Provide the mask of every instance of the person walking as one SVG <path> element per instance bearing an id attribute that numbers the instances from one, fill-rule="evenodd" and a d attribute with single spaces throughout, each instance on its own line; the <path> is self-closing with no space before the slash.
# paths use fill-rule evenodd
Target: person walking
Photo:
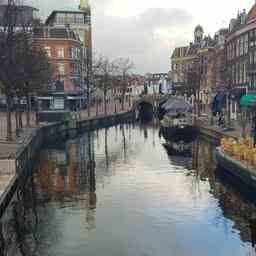
<path id="1" fill-rule="evenodd" d="M 252 129 L 253 141 L 253 145 L 256 146 L 256 114 L 254 114 L 254 117 L 252 119 Z"/>
<path id="2" fill-rule="evenodd" d="M 218 126 L 221 127 L 222 125 L 222 112 L 218 112 Z"/>

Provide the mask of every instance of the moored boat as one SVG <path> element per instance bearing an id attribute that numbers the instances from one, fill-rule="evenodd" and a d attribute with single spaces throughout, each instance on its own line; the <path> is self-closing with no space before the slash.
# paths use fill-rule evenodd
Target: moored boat
<path id="1" fill-rule="evenodd" d="M 163 134 L 166 138 L 166 139 L 174 141 L 185 141 L 185 142 L 194 140 L 196 138 L 197 134 L 197 128 L 193 125 L 192 116 L 192 106 L 186 101 L 182 99 L 174 99 L 170 105 L 166 106 L 166 113 L 160 123 L 161 123 L 161 129 Z"/>

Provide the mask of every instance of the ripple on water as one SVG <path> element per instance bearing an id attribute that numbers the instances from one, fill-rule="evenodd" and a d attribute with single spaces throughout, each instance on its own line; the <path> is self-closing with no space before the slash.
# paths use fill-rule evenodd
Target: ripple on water
<path id="1" fill-rule="evenodd" d="M 211 145 L 200 139 L 194 142 L 193 153 L 195 159 L 169 155 L 163 146 L 163 139 L 158 137 L 158 128 L 148 127 L 142 130 L 138 127 L 127 126 L 100 130 L 94 134 L 86 134 L 81 138 L 44 150 L 41 155 L 40 169 L 35 180 L 23 192 L 19 194 L 20 198 L 17 208 L 26 213 L 29 218 L 12 219 L 10 214 L 4 218 L 5 227 L 11 227 L 12 223 L 18 223 L 25 231 L 22 238 L 16 235 L 13 236 L 13 244 L 20 244 L 35 237 L 40 239 L 26 243 L 26 247 L 39 248 L 33 255 L 48 256 L 80 256 L 84 255 L 93 256 L 97 255 L 114 256 L 163 256 L 167 255 L 178 256 L 242 256 L 253 255 L 251 231 L 248 219 L 256 213 L 255 207 L 239 194 L 225 185 L 215 177 L 212 161 Z M 27 225 L 31 213 L 32 194 L 37 201 L 36 213 L 39 226 Z M 88 164 L 90 159 L 96 162 L 96 167 L 90 169 Z M 17 248 L 17 253 L 8 254 L 16 256 L 21 255 Z M 34 183 L 34 192 L 29 191 Z M 8 212 L 14 212 L 12 207 Z M 32 221 L 28 223 L 37 223 Z"/>

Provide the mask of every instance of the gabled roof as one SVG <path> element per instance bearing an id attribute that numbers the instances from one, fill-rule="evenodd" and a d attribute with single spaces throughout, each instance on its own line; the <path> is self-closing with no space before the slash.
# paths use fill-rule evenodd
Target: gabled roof
<path id="1" fill-rule="evenodd" d="M 255 3 L 249 12 L 247 16 L 247 23 L 250 23 L 256 20 L 256 5 Z"/>

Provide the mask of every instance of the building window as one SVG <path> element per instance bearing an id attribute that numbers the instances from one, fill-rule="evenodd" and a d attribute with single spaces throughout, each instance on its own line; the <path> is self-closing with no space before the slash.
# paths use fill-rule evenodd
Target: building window
<path id="1" fill-rule="evenodd" d="M 69 58 L 73 59 L 72 58 L 72 48 L 69 48 Z"/>
<path id="2" fill-rule="evenodd" d="M 254 36 L 254 31 L 252 29 L 250 32 L 250 37 L 251 41 Z"/>
<path id="3" fill-rule="evenodd" d="M 65 75 L 65 67 L 64 63 L 59 63 L 58 66 L 58 71 L 59 75 Z"/>
<path id="4" fill-rule="evenodd" d="M 57 16 L 57 23 L 60 24 L 65 24 L 65 13 L 58 13 Z"/>
<path id="5" fill-rule="evenodd" d="M 72 59 L 77 59 L 79 56 L 79 49 L 74 47 L 73 47 L 69 49 L 69 57 Z"/>
<path id="6" fill-rule="evenodd" d="M 245 54 L 249 53 L 248 52 L 248 34 L 246 34 L 245 37 Z"/>
<path id="7" fill-rule="evenodd" d="M 45 47 L 44 49 L 48 58 L 51 58 L 52 57 L 51 52 L 51 47 Z"/>
<path id="8" fill-rule="evenodd" d="M 54 105 L 53 106 L 54 110 L 63 110 L 64 108 L 64 98 L 54 98 Z"/>
<path id="9" fill-rule="evenodd" d="M 243 83 L 244 79 L 244 75 L 243 77 L 244 73 L 244 65 L 242 62 L 240 65 L 240 78 L 239 83 Z"/>
<path id="10" fill-rule="evenodd" d="M 249 57 L 249 64 L 253 64 L 254 60 L 253 62 L 254 57 L 254 53 L 252 52 L 250 52 Z"/>
<path id="11" fill-rule="evenodd" d="M 235 83 L 235 67 L 236 66 L 232 65 L 232 72 L 231 70 L 232 74 L 232 83 Z"/>
<path id="12" fill-rule="evenodd" d="M 74 48 L 74 58 L 77 59 L 78 53 L 78 49 L 76 48 Z"/>
<path id="13" fill-rule="evenodd" d="M 227 59 L 229 62 L 230 58 L 230 53 L 229 55 L 230 52 L 229 51 L 230 49 L 228 44 L 227 46 Z"/>
<path id="14" fill-rule="evenodd" d="M 66 24 L 74 24 L 75 22 L 75 15 L 71 13 L 67 13 L 66 16 Z"/>
<path id="15" fill-rule="evenodd" d="M 236 84 L 240 83 L 239 82 L 240 70 L 240 65 L 239 62 L 236 66 Z"/>
<path id="16" fill-rule="evenodd" d="M 247 64 L 245 61 L 244 66 L 244 83 L 248 82 L 247 81 Z"/>
<path id="17" fill-rule="evenodd" d="M 240 56 L 243 55 L 244 55 L 244 36 L 242 36 L 240 40 Z"/>
<path id="18" fill-rule="evenodd" d="M 241 42 L 240 38 L 238 38 L 237 43 L 237 52 L 236 57 L 239 57 L 240 55 L 240 48 Z"/>
<path id="19" fill-rule="evenodd" d="M 84 15 L 82 14 L 76 14 L 75 18 L 75 22 L 78 24 L 84 24 L 85 23 L 84 20 Z"/>
<path id="20" fill-rule="evenodd" d="M 64 58 L 64 48 L 62 47 L 60 48 L 58 48 L 57 51 L 57 57 L 60 58 Z"/>

